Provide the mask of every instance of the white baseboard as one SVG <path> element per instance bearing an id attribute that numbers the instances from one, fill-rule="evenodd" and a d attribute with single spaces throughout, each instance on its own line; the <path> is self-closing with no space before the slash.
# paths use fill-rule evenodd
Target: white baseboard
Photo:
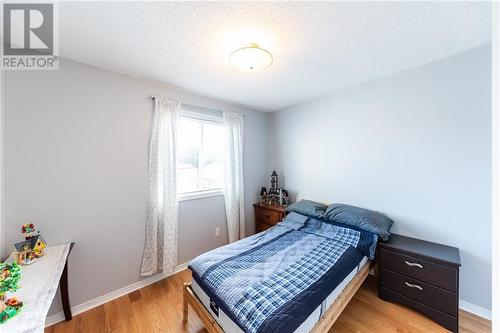
<path id="1" fill-rule="evenodd" d="M 188 262 L 176 266 L 171 274 L 164 274 L 160 273 L 133 283 L 124 287 L 93 299 L 78 305 L 72 307 L 72 314 L 77 315 L 108 302 L 125 295 L 149 285 L 183 270 L 187 268 Z M 46 318 L 45 327 L 50 326 L 65 320 L 64 313 L 60 312 Z"/>
<path id="2" fill-rule="evenodd" d="M 492 320 L 492 311 L 486 309 L 474 304 L 467 302 L 463 300 L 459 300 L 459 308 L 463 310 L 471 313 L 486 319 L 488 320 Z"/>
<path id="3" fill-rule="evenodd" d="M 187 268 L 188 262 L 175 266 L 172 274 L 158 274 L 136 282 L 112 292 L 106 294 L 78 305 L 73 307 L 72 308 L 72 314 L 77 315 L 108 302 L 125 295 L 149 285 L 176 273 L 177 273 Z M 459 300 L 459 308 L 463 310 L 471 313 L 486 319 L 491 320 L 492 316 L 492 311 L 462 300 Z M 65 320 L 63 312 L 59 312 L 46 318 L 45 327 L 50 326 Z"/>

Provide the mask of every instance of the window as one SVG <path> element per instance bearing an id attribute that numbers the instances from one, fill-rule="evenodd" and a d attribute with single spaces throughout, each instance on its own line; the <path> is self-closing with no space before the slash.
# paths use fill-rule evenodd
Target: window
<path id="1" fill-rule="evenodd" d="M 178 151 L 177 174 L 178 190 L 181 199 L 211 195 L 216 194 L 222 194 L 222 190 L 224 182 L 224 129 L 220 117 L 216 117 L 201 113 L 191 112 L 183 110 L 179 121 L 178 136 Z"/>

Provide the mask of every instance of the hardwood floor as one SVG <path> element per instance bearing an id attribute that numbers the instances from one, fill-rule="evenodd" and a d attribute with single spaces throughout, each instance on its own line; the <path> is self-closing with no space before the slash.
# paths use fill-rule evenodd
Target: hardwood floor
<path id="1" fill-rule="evenodd" d="M 206 332 L 193 311 L 189 311 L 189 320 L 185 326 L 182 322 L 182 288 L 183 282 L 191 280 L 190 272 L 186 270 L 168 278 L 119 298 L 74 317 L 72 321 L 60 323 L 45 329 L 45 333 L 76 332 L 74 333 L 125 332 L 129 333 L 180 332 L 198 333 Z M 331 329 L 329 333 L 392 333 L 410 333 L 449 332 L 424 316 L 406 307 L 380 300 L 377 295 L 377 287 L 375 278 L 369 277 L 354 297 Z M 460 333 L 482 333 L 491 332 L 491 322 L 461 310 L 460 315 Z"/>

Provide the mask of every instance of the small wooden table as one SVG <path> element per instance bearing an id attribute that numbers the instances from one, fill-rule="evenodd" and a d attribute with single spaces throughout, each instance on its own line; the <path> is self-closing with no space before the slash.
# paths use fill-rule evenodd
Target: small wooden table
<path id="1" fill-rule="evenodd" d="M 43 333 L 47 314 L 58 287 L 60 285 L 61 296 L 63 309 L 66 320 L 71 320 L 72 318 L 68 292 L 68 266 L 67 261 L 70 253 L 75 243 L 67 243 L 65 244 L 46 247 L 45 254 L 34 263 L 28 266 L 21 266 L 21 277 L 19 290 L 15 293 L 11 293 L 10 297 L 14 296 L 23 302 L 23 307 L 19 314 L 0 325 L 0 332 L 36 332 Z M 12 255 L 5 261 L 13 261 L 13 255 Z"/>

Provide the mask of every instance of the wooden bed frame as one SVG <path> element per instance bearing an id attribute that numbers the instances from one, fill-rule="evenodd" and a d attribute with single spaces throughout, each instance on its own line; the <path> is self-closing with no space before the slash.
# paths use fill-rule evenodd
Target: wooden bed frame
<path id="1" fill-rule="evenodd" d="M 367 277 L 372 266 L 369 260 L 356 274 L 353 278 L 340 294 L 334 302 L 322 316 L 310 332 L 313 333 L 327 333 Z M 187 323 L 188 317 L 188 307 L 190 306 L 194 311 L 202 322 L 209 333 L 224 333 L 224 331 L 211 315 L 194 293 L 191 286 L 191 283 L 184 283 L 183 302 L 183 321 Z"/>

